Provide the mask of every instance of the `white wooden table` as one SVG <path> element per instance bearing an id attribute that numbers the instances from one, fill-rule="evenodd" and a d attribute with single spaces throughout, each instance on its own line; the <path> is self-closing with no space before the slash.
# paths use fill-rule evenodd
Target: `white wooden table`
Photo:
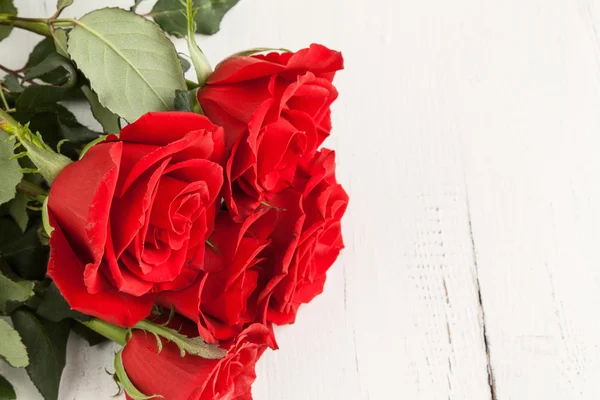
<path id="1" fill-rule="evenodd" d="M 334 107 L 334 131 L 327 144 L 337 149 L 340 179 L 350 193 L 351 202 L 344 226 L 347 248 L 330 273 L 324 294 L 301 310 L 297 324 L 277 329 L 281 351 L 267 353 L 260 362 L 254 391 L 256 400 L 454 400 L 461 399 L 484 400 L 596 400 L 600 398 L 600 102 L 600 3 L 593 0 L 242 0 L 225 19 L 220 34 L 200 41 L 213 64 L 235 51 L 260 46 L 299 48 L 316 41 L 344 51 L 347 69 L 336 79 L 341 95 Z M 90 348 L 77 337 L 71 337 L 60 400 L 109 400 L 117 389 L 103 368 L 111 369 L 113 355 L 110 346 Z M 13 67 L 21 67 L 38 36 L 16 31 L 0 45 L 1 62 Z M 20 400 L 40 399 L 25 374 L 1 364 L 0 371 L 15 384 Z M 23 16 L 52 15 L 56 0 L 16 0 Z M 129 6 L 132 0 L 77 0 L 67 13 L 74 17 L 104 5 Z M 178 49 L 185 51 L 184 42 L 176 41 Z"/>

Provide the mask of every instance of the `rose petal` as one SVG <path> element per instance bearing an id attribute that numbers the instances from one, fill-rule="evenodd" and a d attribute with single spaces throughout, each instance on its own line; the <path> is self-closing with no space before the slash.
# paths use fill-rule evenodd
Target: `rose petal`
<path id="1" fill-rule="evenodd" d="M 50 192 L 48 203 L 48 210 L 61 225 L 73 244 L 78 255 L 92 263 L 99 263 L 103 256 L 106 243 L 107 230 L 109 229 L 109 214 L 119 171 L 120 158 L 122 153 L 122 143 L 102 143 L 91 148 L 81 160 L 71 164 L 64 168 L 53 183 Z M 82 180 L 81 171 L 86 171 L 86 178 Z"/>
<path id="2" fill-rule="evenodd" d="M 218 129 L 207 117 L 196 113 L 186 112 L 152 112 L 144 115 L 133 123 L 128 125 L 121 130 L 120 136 L 120 140 L 127 142 L 138 143 L 155 146 L 167 146 L 182 139 L 192 131 L 205 130 L 211 132 Z"/>
<path id="3" fill-rule="evenodd" d="M 234 56 L 223 61 L 210 76 L 208 81 L 208 85 L 217 84 L 233 83 L 272 75 L 285 70 L 285 66 L 255 57 L 250 57 Z"/>
<path id="4" fill-rule="evenodd" d="M 83 266 L 66 238 L 59 222 L 50 214 L 50 223 L 54 228 L 50 241 L 51 252 L 48 273 L 72 308 L 80 312 L 97 317 L 113 324 L 126 327 L 131 327 L 149 314 L 154 303 L 155 295 L 148 295 L 137 297 L 122 293 L 111 287 L 96 294 L 90 294 L 83 283 Z"/>
<path id="5" fill-rule="evenodd" d="M 196 323 L 200 336 L 208 343 L 219 343 L 212 334 L 204 327 L 199 318 L 200 302 L 201 292 L 206 281 L 207 275 L 202 273 L 198 278 L 195 283 L 182 290 L 176 291 L 164 291 L 159 293 L 156 302 L 166 308 L 174 307 L 177 312 Z"/>
<path id="6" fill-rule="evenodd" d="M 224 140 L 226 149 L 230 149 L 235 142 L 247 129 L 247 124 L 238 120 L 226 111 L 220 104 L 208 99 L 203 99 L 200 103 L 205 114 L 211 116 L 211 120 L 224 128 L 225 136 Z"/>
<path id="7" fill-rule="evenodd" d="M 159 352 L 155 338 L 142 331 L 135 331 L 125 347 L 122 354 L 123 364 L 128 376 L 136 388 L 146 395 L 159 394 L 170 400 L 189 400 L 192 393 L 204 384 L 207 378 L 219 361 L 206 359 L 192 356 L 181 357 L 179 350 L 175 344 L 171 342 L 163 341 L 163 350 Z"/>
<path id="8" fill-rule="evenodd" d="M 341 53 L 336 51 L 331 50 L 326 47 L 319 44 L 311 44 L 309 48 L 300 50 L 291 57 L 287 63 L 286 70 L 309 70 L 316 74 L 324 74 L 334 72 L 344 68 L 344 61 Z"/>
<path id="9" fill-rule="evenodd" d="M 201 105 L 210 102 L 217 104 L 221 107 L 223 111 L 236 120 L 240 121 L 247 125 L 258 108 L 266 101 L 272 99 L 268 89 L 268 78 L 263 79 L 258 79 L 244 83 L 244 85 L 208 85 L 199 91 L 198 96 Z"/>
<path id="10" fill-rule="evenodd" d="M 170 160 L 167 158 L 153 168 L 151 168 L 145 172 L 142 177 L 134 182 L 127 191 L 118 196 L 113 199 L 113 207 L 111 211 L 111 223 L 120 228 L 114 230 L 113 235 L 116 256 L 119 258 L 123 252 L 132 242 L 136 235 L 140 234 L 141 227 L 146 226 L 142 235 L 146 236 L 147 226 L 149 220 L 151 208 L 157 192 L 158 182 Z M 130 146 L 125 146 L 126 149 Z"/>
<path id="11" fill-rule="evenodd" d="M 105 262 L 109 269 L 114 282 L 119 291 L 138 297 L 150 292 L 153 287 L 152 283 L 142 280 L 128 271 L 127 269 L 122 267 L 116 257 L 114 251 L 111 235 L 109 231 L 107 243 L 107 248 L 105 256 Z"/>
<path id="12" fill-rule="evenodd" d="M 216 154 L 220 152 L 220 149 L 215 149 L 215 145 L 212 132 L 204 130 L 190 132 L 181 139 L 159 148 L 144 156 L 132 167 L 128 174 L 124 174 L 119 180 L 119 188 L 117 192 L 119 195 L 127 190 L 131 184 L 153 165 L 162 161 L 167 158 L 171 158 L 174 163 L 182 162 L 191 159 L 211 159 Z"/>

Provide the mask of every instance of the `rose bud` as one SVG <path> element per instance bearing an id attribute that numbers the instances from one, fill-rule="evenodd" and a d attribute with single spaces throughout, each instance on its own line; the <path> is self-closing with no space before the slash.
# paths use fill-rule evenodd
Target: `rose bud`
<path id="1" fill-rule="evenodd" d="M 228 350 L 224 358 L 213 360 L 191 355 L 181 356 L 180 350 L 174 343 L 163 341 L 163 349 L 159 352 L 156 338 L 147 332 L 134 330 L 131 338 L 126 345 L 122 354 L 123 365 L 128 377 L 137 390 L 148 396 L 158 395 L 168 400 L 214 400 L 219 399 L 252 400 L 251 386 L 256 378 L 255 365 L 266 349 L 274 346 L 274 340 L 269 329 L 259 324 L 254 324 L 239 334 L 231 344 L 220 346 Z"/>

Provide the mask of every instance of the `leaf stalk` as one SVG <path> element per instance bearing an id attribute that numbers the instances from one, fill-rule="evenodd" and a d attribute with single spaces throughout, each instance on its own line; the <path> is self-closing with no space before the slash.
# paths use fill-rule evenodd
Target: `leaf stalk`
<path id="1" fill-rule="evenodd" d="M 0 14 L 0 25 L 6 25 L 16 27 L 22 29 L 48 37 L 52 37 L 52 31 L 51 27 L 71 27 L 79 22 L 77 20 L 70 18 L 27 18 L 9 14 Z"/>
<path id="2" fill-rule="evenodd" d="M 126 328 L 122 328 L 99 319 L 95 318 L 88 321 L 84 321 L 76 320 L 80 323 L 84 325 L 90 329 L 107 338 L 123 346 L 127 343 L 127 339 L 128 331 Z"/>

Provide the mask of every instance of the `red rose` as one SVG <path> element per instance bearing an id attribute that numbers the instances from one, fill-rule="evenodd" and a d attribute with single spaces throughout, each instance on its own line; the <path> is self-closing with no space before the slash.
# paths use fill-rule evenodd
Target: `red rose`
<path id="1" fill-rule="evenodd" d="M 123 129 L 119 137 L 112 135 L 89 149 L 82 159 L 67 166 L 59 175 L 51 187 L 48 204 L 50 222 L 54 229 L 50 239 L 51 251 L 48 273 L 73 309 L 121 326 L 131 326 L 148 315 L 158 292 L 185 288 L 195 281 L 202 266 L 205 240 L 212 228 L 216 208 L 215 201 L 221 189 L 223 178 L 222 168 L 215 162 L 221 162 L 223 155 L 223 130 L 210 122 L 206 117 L 190 113 L 150 113 Z"/>
<path id="2" fill-rule="evenodd" d="M 190 355 L 181 358 L 179 349 L 174 343 L 163 341 L 163 350 L 159 353 L 155 337 L 142 331 L 134 331 L 122 354 L 123 364 L 127 375 L 138 390 L 147 395 L 161 395 L 167 400 L 251 400 L 251 386 L 256 377 L 255 365 L 268 346 L 273 348 L 273 339 L 269 330 L 260 324 L 254 324 L 241 333 L 229 347 L 226 357 L 218 360 L 212 360 Z"/>
<path id="3" fill-rule="evenodd" d="M 313 44 L 309 48 L 300 50 L 296 53 L 289 52 L 250 56 L 235 56 L 225 60 L 218 66 L 209 78 L 207 84 L 198 94 L 198 98 L 205 114 L 215 123 L 225 127 L 229 148 L 246 129 L 259 109 L 266 108 L 266 123 L 275 122 L 281 118 L 294 125 L 298 115 L 309 118 L 314 124 L 322 141 L 329 134 L 331 127 L 329 106 L 339 96 L 332 82 L 336 71 L 343 69 L 343 59 L 341 53 L 329 49 L 321 45 Z"/>
<path id="4" fill-rule="evenodd" d="M 313 160 L 301 164 L 297 170 L 291 187 L 280 192 L 271 199 L 270 205 L 263 205 L 241 223 L 236 223 L 222 211 L 219 216 L 206 253 L 204 269 L 206 273 L 192 286 L 180 291 L 161 292 L 158 302 L 166 307 L 174 306 L 177 312 L 196 322 L 201 336 L 208 342 L 215 343 L 219 340 L 228 340 L 250 323 L 256 322 L 284 324 L 294 322 L 299 305 L 310 301 L 323 290 L 327 270 L 331 267 L 343 246 L 340 221 L 347 207 L 348 196 L 335 179 L 335 156 L 332 151 L 324 149 L 316 154 Z"/>
<path id="5" fill-rule="evenodd" d="M 267 201 L 276 193 L 291 184 L 296 165 L 302 159 L 309 160 L 331 130 L 330 105 L 339 95 L 332 83 L 335 72 L 343 68 L 343 59 L 340 53 L 316 44 L 295 53 L 274 53 L 249 57 L 236 56 L 226 60 L 218 66 L 203 89 L 199 91 L 198 98 L 205 114 L 212 120 L 225 128 L 227 148 L 232 150 L 226 166 L 227 181 L 224 194 L 230 212 L 240 221 L 258 207 L 260 202 Z"/>
<path id="6" fill-rule="evenodd" d="M 197 323 L 199 332 L 205 341 L 212 343 L 231 339 L 241 332 L 247 325 L 257 321 L 258 314 L 256 301 L 260 289 L 257 284 L 262 272 L 261 266 L 264 261 L 260 253 L 270 244 L 268 238 L 273 230 L 276 214 L 270 214 L 266 218 L 267 208 L 253 214 L 242 223 L 235 223 L 225 210 L 220 212 L 205 252 L 205 259 L 203 269 L 206 273 L 193 285 L 181 291 L 164 292 L 159 295 L 158 302 L 167 308 L 174 306 L 178 313 Z M 252 227 L 252 235 L 247 231 Z"/>
<path id="7" fill-rule="evenodd" d="M 267 262 L 263 263 L 266 281 L 259 284 L 263 289 L 257 300 L 258 304 L 267 304 L 266 320 L 280 325 L 294 322 L 298 308 L 301 304 L 310 302 L 314 297 L 322 292 L 326 277 L 326 273 L 338 256 L 343 244 L 340 220 L 347 209 L 348 197 L 342 186 L 337 183 L 335 177 L 335 156 L 333 151 L 322 149 L 310 163 L 299 167 L 292 187 L 283 191 L 272 198 L 270 204 L 275 208 L 269 212 L 277 214 L 278 219 L 271 238 L 270 252 L 265 255 Z"/>

